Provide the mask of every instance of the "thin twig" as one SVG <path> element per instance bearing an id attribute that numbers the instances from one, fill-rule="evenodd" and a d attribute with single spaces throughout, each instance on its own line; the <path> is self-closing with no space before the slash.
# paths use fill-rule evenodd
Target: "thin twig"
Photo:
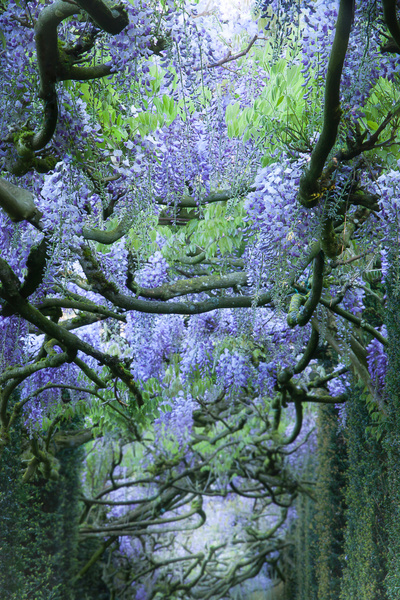
<path id="1" fill-rule="evenodd" d="M 252 39 L 248 45 L 246 49 L 232 56 L 230 50 L 226 56 L 215 63 L 205 65 L 205 68 L 209 69 L 221 66 L 229 62 L 234 61 L 246 55 L 250 50 L 258 38 L 257 33 Z M 202 67 L 196 67 L 193 71 L 198 71 L 202 69 Z"/>

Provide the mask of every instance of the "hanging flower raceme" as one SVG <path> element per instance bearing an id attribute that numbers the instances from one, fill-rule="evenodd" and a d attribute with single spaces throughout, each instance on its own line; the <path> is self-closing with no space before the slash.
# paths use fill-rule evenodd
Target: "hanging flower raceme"
<path id="1" fill-rule="evenodd" d="M 367 356 L 368 368 L 371 378 L 373 384 L 377 394 L 381 397 L 385 388 L 386 375 L 388 364 L 388 357 L 385 348 L 381 342 L 375 338 L 374 338 L 367 347 Z M 384 324 L 381 329 L 382 336 L 387 336 L 387 331 Z"/>

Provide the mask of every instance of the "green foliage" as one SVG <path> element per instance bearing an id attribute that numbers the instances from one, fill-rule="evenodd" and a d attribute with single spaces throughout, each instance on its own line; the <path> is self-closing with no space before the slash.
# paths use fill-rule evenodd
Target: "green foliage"
<path id="1" fill-rule="evenodd" d="M 293 56 L 288 52 L 276 61 L 274 46 L 268 41 L 263 47 L 254 48 L 254 57 L 255 63 L 260 65 L 267 75 L 266 85 L 257 96 L 252 105 L 242 108 L 239 102 L 240 98 L 234 103 L 227 106 L 225 118 L 228 128 L 228 136 L 241 138 L 245 141 L 252 138 L 257 144 L 266 145 L 267 151 L 261 165 L 265 166 L 271 162 L 271 145 L 281 151 L 285 150 L 288 144 L 309 150 L 309 141 L 315 129 L 315 116 L 318 112 L 320 105 L 320 98 L 316 96 L 313 103 L 313 113 L 311 114 L 304 98 L 303 77 L 300 64 L 293 64 Z"/>
<path id="2" fill-rule="evenodd" d="M 18 458 L 19 440 L 14 439 L 13 447 L 5 447 L 0 476 L 0 561 L 1 565 L 0 574 L 0 590 L 7 593 L 11 596 L 18 592 L 19 584 L 24 567 L 23 556 L 18 550 L 16 539 L 22 537 L 20 530 L 23 526 L 23 516 L 20 512 L 20 506 L 27 501 L 28 488 L 19 485 L 18 481 L 19 475 L 19 463 Z"/>
<path id="3" fill-rule="evenodd" d="M 76 600 L 110 600 L 110 593 L 102 578 L 102 565 L 100 562 L 96 562 L 87 572 L 83 578 L 81 578 L 76 586 L 77 591 L 76 596 Z M 80 541 L 78 549 L 78 556 L 77 556 L 80 567 L 83 567 L 90 558 L 98 549 L 100 542 L 95 538 L 88 538 Z M 103 558 L 107 559 L 107 555 Z"/>
<path id="4" fill-rule="evenodd" d="M 396 108 L 398 109 L 399 98 L 398 85 L 394 82 L 380 78 L 372 91 L 364 111 L 365 115 L 363 122 L 366 131 L 371 135 L 377 130 L 389 112 L 395 112 Z M 392 143 L 388 148 L 378 148 L 370 152 L 370 159 L 381 163 L 383 160 L 387 166 L 395 168 L 399 157 L 399 144 Z M 398 118 L 395 122 L 388 125 L 385 130 L 386 137 L 389 138 L 391 131 L 398 127 Z"/>
<path id="5" fill-rule="evenodd" d="M 138 134 L 142 137 L 148 136 L 159 127 L 171 125 L 179 113 L 184 118 L 188 106 L 182 101 L 177 101 L 171 96 L 159 95 L 160 87 L 166 73 L 164 69 L 149 62 L 149 88 L 139 79 L 133 81 L 130 96 L 126 98 L 113 87 L 112 83 L 106 80 L 100 80 L 81 83 L 75 82 L 65 82 L 64 85 L 68 88 L 73 88 L 87 104 L 89 111 L 101 125 L 107 145 L 116 149 L 123 142 Z M 177 84 L 175 80 L 171 86 L 171 94 L 173 94 Z"/>
<path id="6" fill-rule="evenodd" d="M 344 570 L 340 597 L 344 600 L 370 600 L 386 598 L 384 587 L 384 581 L 386 574 L 387 546 L 388 542 L 384 526 L 385 512 L 391 508 L 387 503 L 387 485 L 385 468 L 386 456 L 382 446 L 368 430 L 371 420 L 365 401 L 365 396 L 356 388 L 347 404 L 346 437 L 348 452 L 348 466 L 346 474 L 346 501 L 347 505 L 346 516 L 347 524 L 346 528 L 343 564 Z"/>
<path id="7" fill-rule="evenodd" d="M 191 235 L 190 240 L 192 247 L 199 246 L 206 249 L 206 255 L 211 258 L 219 252 L 222 255 L 228 254 L 241 247 L 243 236 L 238 230 L 243 224 L 244 211 L 242 202 L 235 206 L 232 202 L 228 207 L 227 203 L 218 203 L 209 205 L 204 211 L 202 219 L 196 222 L 194 221 L 188 224 L 188 231 Z"/>
<path id="8" fill-rule="evenodd" d="M 365 435 L 376 440 L 377 442 L 381 442 L 385 434 L 387 425 L 386 416 L 382 410 L 382 408 L 377 402 L 376 398 L 371 395 L 369 391 L 366 388 L 361 396 L 361 400 L 365 406 L 368 413 L 368 422 L 365 428 Z"/>
<path id="9" fill-rule="evenodd" d="M 317 508 L 316 503 L 309 495 L 301 494 L 296 501 L 296 519 L 293 523 L 290 530 L 290 537 L 291 545 L 284 550 L 283 557 L 285 584 L 284 600 L 316 600 L 318 589 L 315 566 L 317 561 L 319 549 L 316 527 L 316 520 Z M 309 480 L 314 478 L 317 464 L 316 456 L 309 455 L 307 459 L 307 466 L 304 472 L 304 477 Z"/>
<path id="10" fill-rule="evenodd" d="M 289 538 L 291 545 L 285 560 L 285 574 L 286 578 L 284 600 L 338 600 L 342 575 L 341 557 L 343 550 L 343 535 L 345 524 L 344 505 L 344 488 L 347 459 L 345 443 L 343 432 L 339 429 L 337 409 L 333 406 L 327 405 L 319 409 L 318 422 L 318 449 L 316 454 L 305 459 L 304 479 L 314 483 L 313 498 L 301 494 L 296 503 L 297 520 L 292 525 Z"/>
<path id="11" fill-rule="evenodd" d="M 316 491 L 317 498 L 316 525 L 319 551 L 316 566 L 316 573 L 318 584 L 318 600 L 336 600 L 339 596 L 339 590 L 342 573 L 341 556 L 343 548 L 344 512 L 344 476 L 347 465 L 345 444 L 342 431 L 339 430 L 337 409 L 327 404 L 320 409 L 319 418 L 318 445 L 318 473 Z"/>
<path id="12" fill-rule="evenodd" d="M 394 600 L 399 597 L 400 583 L 400 478 L 400 397 L 399 393 L 400 387 L 400 319 L 397 271 L 396 267 L 397 253 L 396 248 L 396 255 L 392 254 L 390 258 L 391 268 L 386 279 L 387 292 L 386 319 L 389 342 L 389 366 L 386 381 L 386 401 L 385 408 L 387 412 L 387 418 L 385 436 L 383 440 L 383 445 L 387 453 L 387 489 L 388 493 L 387 516 L 386 520 L 388 540 L 387 551 L 387 563 L 388 573 L 385 581 L 388 600 Z"/>
<path id="13" fill-rule="evenodd" d="M 65 450 L 58 455 L 61 464 L 60 477 L 57 482 L 38 479 L 28 485 L 21 483 L 20 445 L 19 440 L 14 440 L 14 444 L 5 450 L 0 480 L 0 588 L 3 598 L 10 600 L 74 600 L 80 596 L 76 596 L 71 581 L 77 570 L 77 551 L 78 541 L 77 532 L 79 505 L 78 497 L 80 490 L 79 478 L 81 459 L 81 450 Z"/>
<path id="14" fill-rule="evenodd" d="M 377 269 L 373 269 L 364 273 L 366 282 L 366 288 L 371 290 L 372 294 L 365 294 L 364 303 L 363 318 L 374 327 L 377 328 L 381 327 L 384 321 L 384 308 L 382 303 L 378 302 L 377 298 L 373 294 L 377 294 L 380 298 L 384 296 L 384 287 L 381 282 L 381 271 Z M 378 279 L 371 281 L 372 280 L 367 281 L 367 277 L 374 277 L 375 275 Z"/>
<path id="15" fill-rule="evenodd" d="M 392 499 L 398 497 L 398 479 L 388 477 L 388 464 L 386 451 L 376 436 L 364 393 L 356 387 L 346 407 L 347 413 L 345 430 L 338 425 L 337 410 L 329 405 L 321 409 L 319 417 L 319 436 L 317 462 L 316 503 L 303 496 L 297 501 L 298 518 L 292 529 L 293 546 L 287 558 L 294 567 L 288 574 L 284 598 L 297 600 L 372 600 L 398 597 L 398 571 L 394 572 L 391 578 L 389 556 L 392 560 L 392 570 L 397 558 L 392 552 L 388 557 L 388 548 L 392 548 L 399 535 L 398 514 L 393 520 L 393 512 L 397 512 Z"/>

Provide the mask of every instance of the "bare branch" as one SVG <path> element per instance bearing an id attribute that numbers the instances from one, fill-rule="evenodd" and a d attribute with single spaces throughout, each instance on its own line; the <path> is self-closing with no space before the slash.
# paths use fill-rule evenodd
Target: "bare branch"
<path id="1" fill-rule="evenodd" d="M 204 68 L 210 69 L 218 67 L 230 62 L 237 60 L 242 57 L 246 55 L 250 50 L 258 38 L 257 33 L 251 40 L 247 47 L 242 51 L 232 56 L 230 50 L 226 56 L 215 63 L 208 64 L 204 66 L 194 68 L 194 71 L 198 71 Z"/>

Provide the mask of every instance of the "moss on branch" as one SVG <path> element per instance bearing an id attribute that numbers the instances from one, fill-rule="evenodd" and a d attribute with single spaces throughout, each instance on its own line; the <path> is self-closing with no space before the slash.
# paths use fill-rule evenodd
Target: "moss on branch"
<path id="1" fill-rule="evenodd" d="M 154 288 L 135 288 L 135 292 L 146 298 L 150 298 L 165 301 L 180 296 L 212 290 L 231 288 L 238 285 L 243 286 L 247 286 L 247 274 L 243 272 L 222 276 L 218 275 L 212 275 L 202 276 L 179 280 L 169 284 Z"/>

